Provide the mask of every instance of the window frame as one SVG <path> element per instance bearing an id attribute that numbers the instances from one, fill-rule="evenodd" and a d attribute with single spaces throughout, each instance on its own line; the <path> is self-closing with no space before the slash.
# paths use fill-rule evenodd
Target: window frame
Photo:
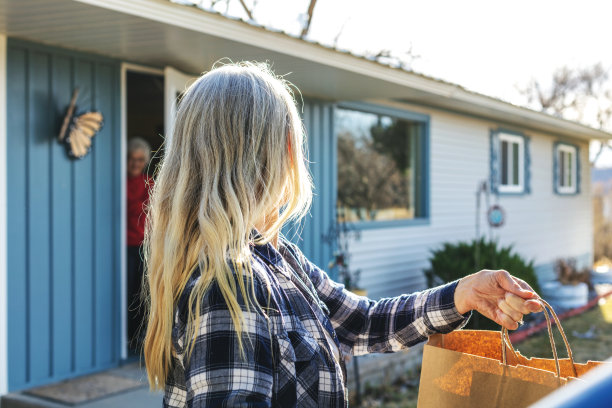
<path id="1" fill-rule="evenodd" d="M 580 160 L 579 156 L 580 152 L 580 148 L 576 145 L 565 142 L 555 142 L 553 150 L 553 182 L 554 192 L 559 195 L 576 195 L 580 193 Z M 572 173 L 573 185 L 569 187 L 560 185 L 560 152 L 573 153 L 573 161 Z"/>
<path id="2" fill-rule="evenodd" d="M 525 141 L 523 137 L 508 133 L 500 132 L 498 135 L 499 150 L 500 158 L 499 163 L 500 167 L 499 171 L 501 180 L 501 173 L 502 173 L 501 164 L 502 160 L 501 155 L 501 144 L 504 142 L 511 144 L 518 144 L 518 149 L 518 185 L 510 184 L 504 184 L 499 179 L 499 191 L 505 193 L 520 193 L 524 192 L 525 188 L 524 172 L 525 172 L 524 166 L 525 160 Z M 508 155 L 509 161 L 507 170 L 510 175 L 514 170 L 514 164 L 513 155 L 509 153 Z"/>
<path id="3" fill-rule="evenodd" d="M 419 150 L 416 154 L 420 154 L 419 167 L 415 181 L 416 192 L 420 195 L 417 199 L 420 216 L 410 219 L 359 221 L 346 222 L 356 229 L 361 230 L 409 226 L 430 225 L 430 115 L 405 109 L 364 102 L 354 102 L 344 101 L 334 104 L 334 117 L 337 110 L 341 109 L 357 111 L 369 114 L 388 116 L 398 119 L 417 122 L 421 125 L 418 139 Z M 334 119 L 333 130 L 334 145 L 337 152 L 338 133 L 336 124 Z M 337 204 L 334 208 L 334 219 L 337 219 Z M 336 198 L 338 193 L 336 179 L 335 190 Z M 337 167 L 337 153 L 334 160 Z"/>
<path id="4" fill-rule="evenodd" d="M 526 195 L 530 193 L 530 165 L 529 138 L 524 134 L 520 132 L 501 128 L 491 130 L 490 137 L 490 147 L 491 151 L 490 162 L 490 179 L 492 192 L 499 195 Z M 502 141 L 519 144 L 518 185 L 502 184 L 501 178 L 502 172 L 501 163 L 502 165 L 501 148 Z"/>

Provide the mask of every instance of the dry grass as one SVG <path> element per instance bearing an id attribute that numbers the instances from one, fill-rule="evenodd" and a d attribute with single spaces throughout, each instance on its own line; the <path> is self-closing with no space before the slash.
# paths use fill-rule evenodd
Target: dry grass
<path id="1" fill-rule="evenodd" d="M 563 321 L 562 325 L 565 331 L 572 349 L 576 362 L 585 362 L 589 360 L 604 361 L 612 356 L 612 321 L 609 311 L 612 307 L 612 298 L 609 298 L 607 303 L 596 307 L 582 314 Z M 543 331 L 514 346 L 524 355 L 530 357 L 537 357 L 552 358 L 552 352 L 547 332 Z M 555 328 L 555 342 L 560 356 L 567 357 L 561 336 Z M 594 332 L 593 338 L 581 338 L 583 333 Z"/>

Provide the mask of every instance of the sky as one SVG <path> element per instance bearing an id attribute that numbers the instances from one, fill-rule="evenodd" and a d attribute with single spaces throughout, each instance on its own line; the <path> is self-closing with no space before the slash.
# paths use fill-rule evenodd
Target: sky
<path id="1" fill-rule="evenodd" d="M 418 56 L 410 65 L 414 71 L 455 83 L 471 90 L 521 105 L 527 102 L 517 89 L 534 79 L 546 84 L 556 68 L 566 65 L 572 67 L 587 67 L 601 61 L 606 69 L 612 68 L 612 1 L 602 0 L 529 0 L 498 1 L 492 0 L 318 0 L 308 38 L 328 45 L 333 45 L 337 36 L 336 47 L 360 54 L 375 54 L 382 50 L 390 50 L 399 55 L 409 51 Z M 254 17 L 259 24 L 284 30 L 292 34 L 299 34 L 309 0 L 257 0 L 254 9 Z M 238 17 L 247 18 L 238 0 L 230 0 L 228 10 L 224 4 L 217 3 L 218 10 Z M 598 162 L 598 166 L 612 166 L 612 148 Z M 196 0 L 206 8 L 210 8 L 210 0 Z M 250 8 L 254 0 L 244 0 Z"/>

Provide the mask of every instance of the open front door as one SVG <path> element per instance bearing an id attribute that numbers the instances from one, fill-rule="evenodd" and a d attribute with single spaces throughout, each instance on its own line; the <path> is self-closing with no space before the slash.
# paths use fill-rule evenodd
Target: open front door
<path id="1" fill-rule="evenodd" d="M 167 138 L 171 134 L 177 109 L 177 105 L 179 98 L 187 88 L 197 77 L 186 74 L 168 66 L 164 69 L 165 83 L 165 104 L 164 113 L 165 133 Z"/>

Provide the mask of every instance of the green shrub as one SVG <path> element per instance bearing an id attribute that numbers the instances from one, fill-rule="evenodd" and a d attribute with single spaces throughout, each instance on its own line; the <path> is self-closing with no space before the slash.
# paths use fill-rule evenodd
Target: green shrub
<path id="1" fill-rule="evenodd" d="M 538 294 L 540 290 L 532 261 L 527 261 L 513 251 L 512 245 L 505 247 L 499 247 L 497 241 L 488 241 L 483 238 L 469 242 L 444 243 L 441 249 L 433 250 L 430 260 L 431 268 L 425 271 L 427 282 L 430 287 L 453 281 L 483 269 L 490 269 L 495 270 L 502 269 L 506 270 L 514 276 L 526 281 Z M 470 328 L 487 329 L 496 329 L 500 327 L 494 323 L 475 312 L 468 325 Z"/>

